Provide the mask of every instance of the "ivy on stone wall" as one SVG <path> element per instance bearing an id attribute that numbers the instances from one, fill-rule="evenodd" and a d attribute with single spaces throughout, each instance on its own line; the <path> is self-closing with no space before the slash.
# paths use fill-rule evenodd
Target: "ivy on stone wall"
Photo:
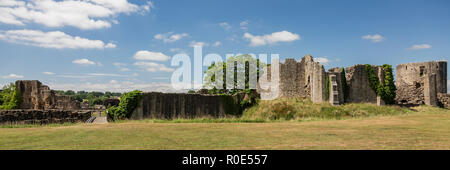
<path id="1" fill-rule="evenodd" d="M 346 77 L 346 73 L 344 68 L 342 68 L 340 69 L 341 73 L 341 78 L 342 88 L 344 95 L 344 101 L 346 101 L 348 97 L 349 93 L 349 88 L 347 84 Z"/>
<path id="2" fill-rule="evenodd" d="M 379 80 L 375 73 L 374 69 L 371 65 L 367 64 L 366 65 L 367 76 L 369 81 L 369 85 L 376 93 L 376 95 L 381 97 L 386 104 L 395 104 L 396 88 L 394 83 L 394 79 L 392 71 L 392 66 L 387 64 L 385 64 L 382 66 L 384 70 L 384 75 L 385 79 L 384 86 Z"/>
<path id="3" fill-rule="evenodd" d="M 331 85 L 331 81 L 328 75 L 326 78 L 326 92 L 325 96 L 326 100 L 329 100 L 330 92 Z"/>
<path id="4" fill-rule="evenodd" d="M 116 107 L 114 106 L 107 109 L 108 118 L 112 120 L 117 120 L 130 118 L 131 115 L 135 108 L 138 107 L 139 102 L 142 98 L 142 92 L 138 90 L 135 90 L 130 92 L 122 94 L 120 98 L 120 102 L 118 106 Z"/>
<path id="5" fill-rule="evenodd" d="M 383 99 L 385 103 L 390 104 L 394 104 L 395 102 L 396 92 L 396 88 L 393 75 L 392 66 L 387 64 L 384 64 L 383 67 L 385 72 L 384 77 L 385 75 L 384 95 L 384 97 Z"/>

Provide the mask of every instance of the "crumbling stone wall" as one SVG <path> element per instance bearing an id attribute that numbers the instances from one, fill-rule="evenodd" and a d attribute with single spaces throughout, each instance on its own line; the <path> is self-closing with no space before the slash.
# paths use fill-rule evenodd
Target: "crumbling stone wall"
<path id="1" fill-rule="evenodd" d="M 18 109 L 16 110 L 0 110 L 0 124 L 38 124 L 61 123 L 69 123 L 84 122 L 91 117 L 91 111 L 80 111 L 58 110 L 28 110 Z"/>
<path id="2" fill-rule="evenodd" d="M 447 62 L 443 61 L 433 61 L 429 62 L 411 63 L 401 64 L 397 65 L 396 70 L 396 85 L 397 89 L 396 94 L 396 102 L 401 105 L 418 105 L 425 104 L 425 91 L 435 91 L 432 95 L 428 94 L 427 95 L 432 97 L 436 93 L 447 93 Z M 436 82 L 431 82 L 432 86 L 425 84 L 425 81 L 430 78 L 433 74 L 436 77 L 431 79 Z M 424 89 L 427 88 L 427 90 Z"/>
<path id="3" fill-rule="evenodd" d="M 372 103 L 376 104 L 377 102 L 377 97 L 376 93 L 370 86 L 370 84 L 367 75 L 366 65 L 360 64 L 357 65 L 349 67 L 346 68 L 346 76 L 347 84 L 349 88 L 349 93 L 346 102 L 357 103 Z M 381 83 L 384 83 L 384 70 L 382 66 L 372 66 L 374 69 L 375 74 Z"/>
<path id="4" fill-rule="evenodd" d="M 321 102 L 326 100 L 327 96 L 325 96 L 326 90 L 326 73 L 323 66 L 318 62 L 314 62 L 313 57 L 308 54 L 302 58 L 300 62 L 297 62 L 295 59 L 291 58 L 286 59 L 284 63 L 280 63 L 279 74 L 279 98 L 306 98 L 310 99 L 314 102 Z M 270 66 L 268 72 L 270 78 Z M 262 89 L 257 89 L 260 91 Z"/>
<path id="5" fill-rule="evenodd" d="M 148 93 L 143 93 L 143 97 L 138 106 L 133 112 L 131 116 L 132 119 L 154 118 L 159 119 L 189 118 L 210 117 L 223 117 L 228 114 L 237 115 L 235 114 L 240 114 L 240 110 L 236 109 L 238 106 L 230 96 L 196 94 L 176 93 L 170 93 L 150 92 Z"/>
<path id="6" fill-rule="evenodd" d="M 75 110 L 80 109 L 80 105 L 78 101 L 73 100 L 71 96 L 59 95 L 54 92 L 47 86 L 36 80 L 17 80 L 16 83 L 16 87 L 22 95 L 22 101 L 19 108 L 22 109 L 45 109 L 43 110 L 52 109 Z"/>
<path id="7" fill-rule="evenodd" d="M 438 106 L 443 107 L 449 109 L 450 109 L 450 94 L 444 93 L 437 93 Z"/>
<path id="8" fill-rule="evenodd" d="M 344 99 L 344 94 L 343 85 L 342 81 L 340 68 L 332 68 L 330 69 L 329 69 L 327 74 L 328 76 L 329 82 L 330 80 L 329 98 L 328 98 L 331 104 L 336 105 L 342 104 L 345 102 Z"/>

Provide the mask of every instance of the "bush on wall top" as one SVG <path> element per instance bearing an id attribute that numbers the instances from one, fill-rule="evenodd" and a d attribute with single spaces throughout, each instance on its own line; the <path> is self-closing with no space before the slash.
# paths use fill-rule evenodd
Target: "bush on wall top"
<path id="1" fill-rule="evenodd" d="M 139 102 L 142 98 L 142 91 L 136 90 L 130 92 L 122 94 L 119 105 L 116 107 L 111 107 L 107 110 L 108 118 L 114 120 L 126 119 L 130 118 L 132 113 L 136 107 L 138 107 Z"/>

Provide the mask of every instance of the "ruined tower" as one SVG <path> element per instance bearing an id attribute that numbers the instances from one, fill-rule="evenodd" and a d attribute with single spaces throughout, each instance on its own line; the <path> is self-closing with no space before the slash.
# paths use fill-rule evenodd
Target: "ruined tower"
<path id="1" fill-rule="evenodd" d="M 396 79 L 397 77 L 396 85 L 397 89 L 396 94 L 396 103 L 403 105 L 419 105 L 424 104 L 436 106 L 438 104 L 437 97 L 439 93 L 446 94 L 447 92 L 447 61 L 429 61 L 431 62 L 409 63 L 397 65 L 396 70 Z"/>

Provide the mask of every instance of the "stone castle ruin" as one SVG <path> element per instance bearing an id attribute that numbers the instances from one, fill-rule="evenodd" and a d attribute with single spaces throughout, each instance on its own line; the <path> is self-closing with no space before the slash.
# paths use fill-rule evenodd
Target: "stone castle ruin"
<path id="1" fill-rule="evenodd" d="M 10 110 L 0 110 L 0 124 L 46 124 L 50 123 L 83 122 L 91 117 L 91 111 L 86 111 L 80 110 L 80 102 L 73 100 L 71 96 L 60 95 L 56 93 L 47 86 L 36 80 L 19 80 L 15 83 L 17 89 L 20 93 L 22 99 L 18 109 Z"/>
<path id="2" fill-rule="evenodd" d="M 429 62 L 413 63 L 402 64 L 398 65 L 396 69 L 396 75 L 397 79 L 396 83 L 397 91 L 396 102 L 401 105 L 419 105 L 423 104 L 435 106 L 446 106 L 448 108 L 447 80 L 447 62 L 443 61 L 433 61 Z"/>
<path id="3" fill-rule="evenodd" d="M 47 86 L 36 80 L 23 80 L 21 81 L 16 81 L 16 87 L 22 96 L 22 101 L 19 108 L 22 109 L 33 109 L 40 110 L 38 109 L 45 110 L 53 109 L 68 110 L 80 110 L 80 102 L 73 100 L 71 96 L 61 95 L 57 94 Z"/>
<path id="4" fill-rule="evenodd" d="M 284 63 L 280 63 L 279 80 L 279 86 L 278 88 L 279 94 L 278 98 L 302 98 L 309 99 L 314 102 L 329 102 L 333 105 L 337 105 L 345 103 L 371 103 L 380 105 L 384 105 L 384 102 L 371 87 L 369 82 L 368 71 L 365 64 L 359 64 L 345 68 L 345 76 L 341 68 L 331 68 L 326 73 L 324 68 L 319 62 L 315 62 L 312 56 L 308 54 L 302 58 L 299 62 L 292 58 L 286 59 Z M 450 95 L 446 93 L 447 91 L 447 63 L 444 61 L 434 61 L 430 62 L 402 64 L 397 66 L 396 75 L 396 103 L 402 105 L 417 105 L 424 104 L 436 106 L 440 106 L 448 108 Z M 377 66 L 371 65 L 374 74 L 380 83 L 384 86 L 386 70 L 381 66 Z M 256 89 L 261 93 L 261 88 Z M 271 77 L 269 70 L 269 77 Z"/>
<path id="5" fill-rule="evenodd" d="M 384 102 L 371 86 L 370 81 L 378 80 L 378 85 L 384 86 L 387 71 L 384 66 L 365 65 L 359 64 L 345 68 L 332 68 L 326 71 L 321 63 L 315 61 L 311 55 L 306 55 L 300 61 L 290 58 L 279 64 L 279 75 L 278 98 L 298 98 L 309 99 L 314 102 L 328 102 L 333 105 L 338 105 L 346 103 L 371 103 L 383 106 Z M 221 95 L 174 93 L 147 92 L 143 94 L 143 98 L 138 106 L 131 115 L 131 119 L 155 118 L 164 119 L 205 117 L 221 117 L 231 114 L 238 115 L 242 111 L 238 104 L 245 100 L 259 95 L 263 90 L 258 86 L 256 92 L 250 96 L 244 93 L 226 97 Z M 18 110 L 0 110 L 0 123 L 34 123 L 73 122 L 86 121 L 91 115 L 91 111 L 81 111 L 79 102 L 73 100 L 70 96 L 58 95 L 47 86 L 36 80 L 20 80 L 16 82 L 16 87 L 22 96 L 22 101 Z M 449 108 L 450 104 L 450 94 L 447 94 L 447 61 L 431 61 L 429 62 L 400 64 L 396 68 L 395 103 L 399 105 L 412 106 L 424 104 Z M 267 71 L 269 81 L 271 78 L 271 71 Z M 112 101 L 111 105 L 117 105 L 118 101 Z"/>

